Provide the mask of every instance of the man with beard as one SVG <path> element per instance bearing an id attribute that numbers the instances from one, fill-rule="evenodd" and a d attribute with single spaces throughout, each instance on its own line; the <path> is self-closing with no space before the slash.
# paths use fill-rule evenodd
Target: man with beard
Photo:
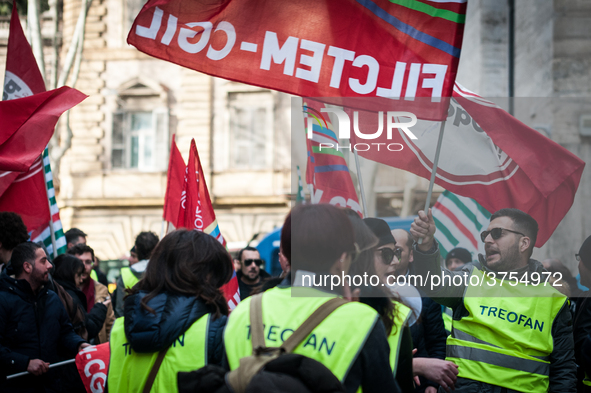
<path id="1" fill-rule="evenodd" d="M 241 267 L 237 274 L 241 300 L 249 297 L 253 289 L 261 284 L 261 278 L 265 279 L 271 276 L 259 267 L 265 262 L 261 259 L 258 249 L 248 246 L 239 252 L 238 257 Z"/>
<path id="2" fill-rule="evenodd" d="M 411 233 L 418 243 L 413 244 L 414 271 L 424 279 L 423 288 L 434 300 L 453 309 L 452 335 L 447 339 L 447 359 L 457 364 L 459 373 L 455 386 L 456 393 L 520 391 L 576 392 L 576 370 L 571 317 L 567 299 L 548 282 L 548 273 L 538 261 L 531 259 L 538 232 L 538 224 L 531 216 L 517 209 L 501 209 L 492 215 L 488 228 L 480 234 L 485 246 L 486 256 L 479 255 L 479 261 L 466 264 L 459 272 L 441 269 L 438 243 L 434 239 L 435 225 L 430 209 L 428 215 L 421 211 L 411 226 Z"/>
<path id="3" fill-rule="evenodd" d="M 33 243 L 27 242 L 14 247 L 11 259 L 11 268 L 16 278 L 9 277 L 5 270 L 0 276 L 0 376 L 0 392 L 57 392 L 61 390 L 59 380 L 54 369 L 49 369 L 50 364 L 58 361 L 58 348 L 73 357 L 78 351 L 88 346 L 81 337 L 75 334 L 65 309 L 57 295 L 46 288 L 49 277 L 49 271 L 52 266 L 41 247 Z M 29 375 L 5 381 L 3 376 L 28 371 Z"/>

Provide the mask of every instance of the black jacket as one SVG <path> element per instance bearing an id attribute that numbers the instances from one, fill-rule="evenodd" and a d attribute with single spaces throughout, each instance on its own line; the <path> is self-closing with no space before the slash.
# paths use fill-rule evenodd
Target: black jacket
<path id="1" fill-rule="evenodd" d="M 82 338 L 75 334 L 65 309 L 59 297 L 52 291 L 42 288 L 35 294 L 26 280 L 16 280 L 3 272 L 0 276 L 0 373 L 2 377 L 0 381 L 0 392 L 46 392 L 59 391 L 59 378 L 52 370 L 41 377 L 26 376 L 7 381 L 4 380 L 4 376 L 26 371 L 29 361 L 33 359 L 40 359 L 46 362 L 53 363 L 58 361 L 58 349 L 67 352 L 70 356 L 74 357 L 80 344 L 84 342 Z"/>
<path id="2" fill-rule="evenodd" d="M 413 344 L 417 351 L 414 357 L 432 358 L 445 359 L 446 353 L 446 342 L 447 336 L 443 322 L 441 306 L 430 298 L 422 297 L 422 309 L 419 320 L 410 327 Z M 423 377 L 420 377 L 421 384 L 415 388 L 415 392 L 424 392 L 429 385 L 438 388 L 438 384 Z"/>
<path id="3" fill-rule="evenodd" d="M 68 282 L 55 279 L 66 291 L 70 295 L 77 306 L 83 310 L 85 317 L 85 324 L 88 335 L 88 339 L 89 341 L 95 338 L 103 327 L 107 313 L 107 307 L 101 303 L 95 303 L 90 312 L 87 311 L 87 300 L 85 294 L 74 285 Z"/>
<path id="4" fill-rule="evenodd" d="M 576 304 L 576 310 L 574 318 L 573 328 L 575 348 L 575 355 L 578 366 L 578 392 L 591 392 L 591 387 L 581 384 L 585 373 L 591 377 L 591 299 L 588 297 L 582 297 L 577 299 Z M 587 291 L 584 295 L 590 295 Z"/>
<path id="5" fill-rule="evenodd" d="M 237 278 L 239 286 L 241 300 L 243 300 L 251 295 L 253 289 L 259 286 L 261 286 L 266 279 L 272 276 L 264 270 L 260 268 L 260 282 L 254 285 L 250 285 L 245 283 L 241 280 L 243 274 L 241 270 L 237 271 Z"/>
<path id="6" fill-rule="evenodd" d="M 160 351 L 168 347 L 181 335 L 190 328 L 193 323 L 206 314 L 215 312 L 200 299 L 193 297 L 168 293 L 161 293 L 148 302 L 148 306 L 155 310 L 157 316 L 156 318 L 141 307 L 140 301 L 148 293 L 142 292 L 129 296 L 125 299 L 124 316 L 124 323 L 126 338 L 135 352 L 142 353 L 151 353 Z M 222 316 L 216 319 L 212 315 L 209 325 L 207 348 L 208 364 L 221 364 L 223 349 L 223 331 L 228 317 Z"/>

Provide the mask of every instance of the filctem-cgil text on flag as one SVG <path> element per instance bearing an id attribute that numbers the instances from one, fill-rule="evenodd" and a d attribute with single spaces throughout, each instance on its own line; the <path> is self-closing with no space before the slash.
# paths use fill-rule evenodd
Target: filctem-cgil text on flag
<path id="1" fill-rule="evenodd" d="M 479 253 L 484 254 L 484 245 L 480 239 L 480 233 L 488 228 L 491 214 L 474 200 L 454 194 L 449 191 L 444 191 L 438 198 L 432 209 L 432 213 L 436 227 L 435 239 L 437 240 L 442 258 L 446 257 L 448 252 L 454 248 L 459 247 L 467 249 L 472 255 L 473 260 L 477 260 Z"/>
<path id="2" fill-rule="evenodd" d="M 413 97 L 426 97 L 438 104 L 442 97 L 450 97 L 458 68 L 466 13 L 466 0 L 441 1 L 435 0 L 412 1 L 408 0 L 300 0 L 294 2 L 247 0 L 230 0 L 214 4 L 176 0 L 149 0 L 140 11 L 129 33 L 127 41 L 141 51 L 155 57 L 214 76 L 306 97 L 333 97 L 324 101 L 340 106 L 339 97 L 394 99 L 398 105 L 411 105 Z M 439 116 L 444 116 L 446 105 L 435 108 Z M 362 99 L 358 105 L 367 104 Z"/>

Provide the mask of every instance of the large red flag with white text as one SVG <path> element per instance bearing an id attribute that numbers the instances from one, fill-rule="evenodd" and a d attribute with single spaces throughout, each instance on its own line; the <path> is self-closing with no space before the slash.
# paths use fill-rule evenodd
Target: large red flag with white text
<path id="1" fill-rule="evenodd" d="M 128 43 L 148 54 L 210 75 L 307 97 L 375 97 L 393 98 L 404 106 L 414 97 L 428 97 L 435 102 L 451 95 L 460 55 L 466 10 L 466 0 L 443 2 L 439 0 L 300 0 L 296 1 L 234 0 L 210 2 L 175 0 L 149 0 L 138 15 L 128 35 Z"/>
<path id="2" fill-rule="evenodd" d="M 585 164 L 582 160 L 560 145 L 516 119 L 498 106 L 456 84 L 446 122 L 435 183 L 454 193 L 473 199 L 491 213 L 503 208 L 517 208 L 531 215 L 540 224 L 536 246 L 541 247 L 549 238 L 572 205 Z M 355 132 L 351 132 L 351 144 L 356 144 L 360 155 L 387 165 L 403 169 L 429 179 L 431 174 L 441 122 L 420 121 L 410 129 L 418 139 L 411 139 L 398 128 L 390 141 L 383 131 L 377 139 L 365 140 Z M 377 129 L 377 113 L 359 113 L 360 123 L 366 131 Z M 376 149 L 381 142 L 381 150 Z"/>
<path id="3" fill-rule="evenodd" d="M 320 102 L 306 98 L 304 102 L 304 116 L 307 132 L 312 134 L 312 138 L 306 138 L 307 146 L 307 156 L 306 183 L 313 188 L 311 198 L 312 203 L 328 203 L 339 206 L 348 207 L 362 216 L 362 212 L 349 170 L 342 151 L 337 148 L 338 140 L 333 127 L 327 114 L 320 111 L 326 106 Z"/>
<path id="4" fill-rule="evenodd" d="M 211 201 L 194 139 L 191 142 L 189 159 L 184 180 L 184 184 L 176 227 L 202 231 L 216 238 L 222 245 L 226 246 L 226 242 L 221 233 L 218 225 Z M 239 288 L 235 271 L 230 281 L 221 288 L 226 298 L 230 310 L 233 310 L 240 301 Z"/>

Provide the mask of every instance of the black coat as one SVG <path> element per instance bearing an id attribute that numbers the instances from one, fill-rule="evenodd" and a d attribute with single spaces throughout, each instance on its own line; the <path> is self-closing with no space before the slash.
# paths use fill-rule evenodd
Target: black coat
<path id="1" fill-rule="evenodd" d="M 446 359 L 446 342 L 447 336 L 443 322 L 441 306 L 430 298 L 422 297 L 422 309 L 419 320 L 410 327 L 413 344 L 417 351 L 414 357 Z M 438 384 L 423 377 L 420 377 L 421 384 L 415 388 L 415 392 L 424 392 L 429 385 L 438 388 Z"/>
<path id="2" fill-rule="evenodd" d="M 107 307 L 101 303 L 95 303 L 89 313 L 87 310 L 87 299 L 85 294 L 74 285 L 68 282 L 56 279 L 56 280 L 66 291 L 72 298 L 77 307 L 81 309 L 85 316 L 85 324 L 88 335 L 88 339 L 89 341 L 95 338 L 101 330 L 105 322 L 107 311 Z"/>
<path id="3" fill-rule="evenodd" d="M 581 297 L 576 300 L 576 310 L 574 318 L 573 327 L 575 350 L 575 356 L 578 366 L 578 392 L 591 392 L 591 387 L 581 384 L 585 373 L 591 377 L 591 299 L 588 297 Z M 590 293 L 585 293 L 583 294 L 587 295 Z"/>
<path id="4" fill-rule="evenodd" d="M 46 374 L 40 377 L 29 375 L 8 381 L 4 380 L 4 376 L 26 371 L 30 359 L 39 359 L 51 363 L 59 361 L 58 350 L 68 353 L 71 357 L 75 357 L 78 347 L 85 341 L 75 334 L 65 309 L 59 297 L 52 291 L 42 288 L 35 294 L 26 280 L 16 280 L 3 272 L 0 276 L 0 377 L 0 392 L 46 392 L 59 391 L 59 377 L 51 370 Z"/>

